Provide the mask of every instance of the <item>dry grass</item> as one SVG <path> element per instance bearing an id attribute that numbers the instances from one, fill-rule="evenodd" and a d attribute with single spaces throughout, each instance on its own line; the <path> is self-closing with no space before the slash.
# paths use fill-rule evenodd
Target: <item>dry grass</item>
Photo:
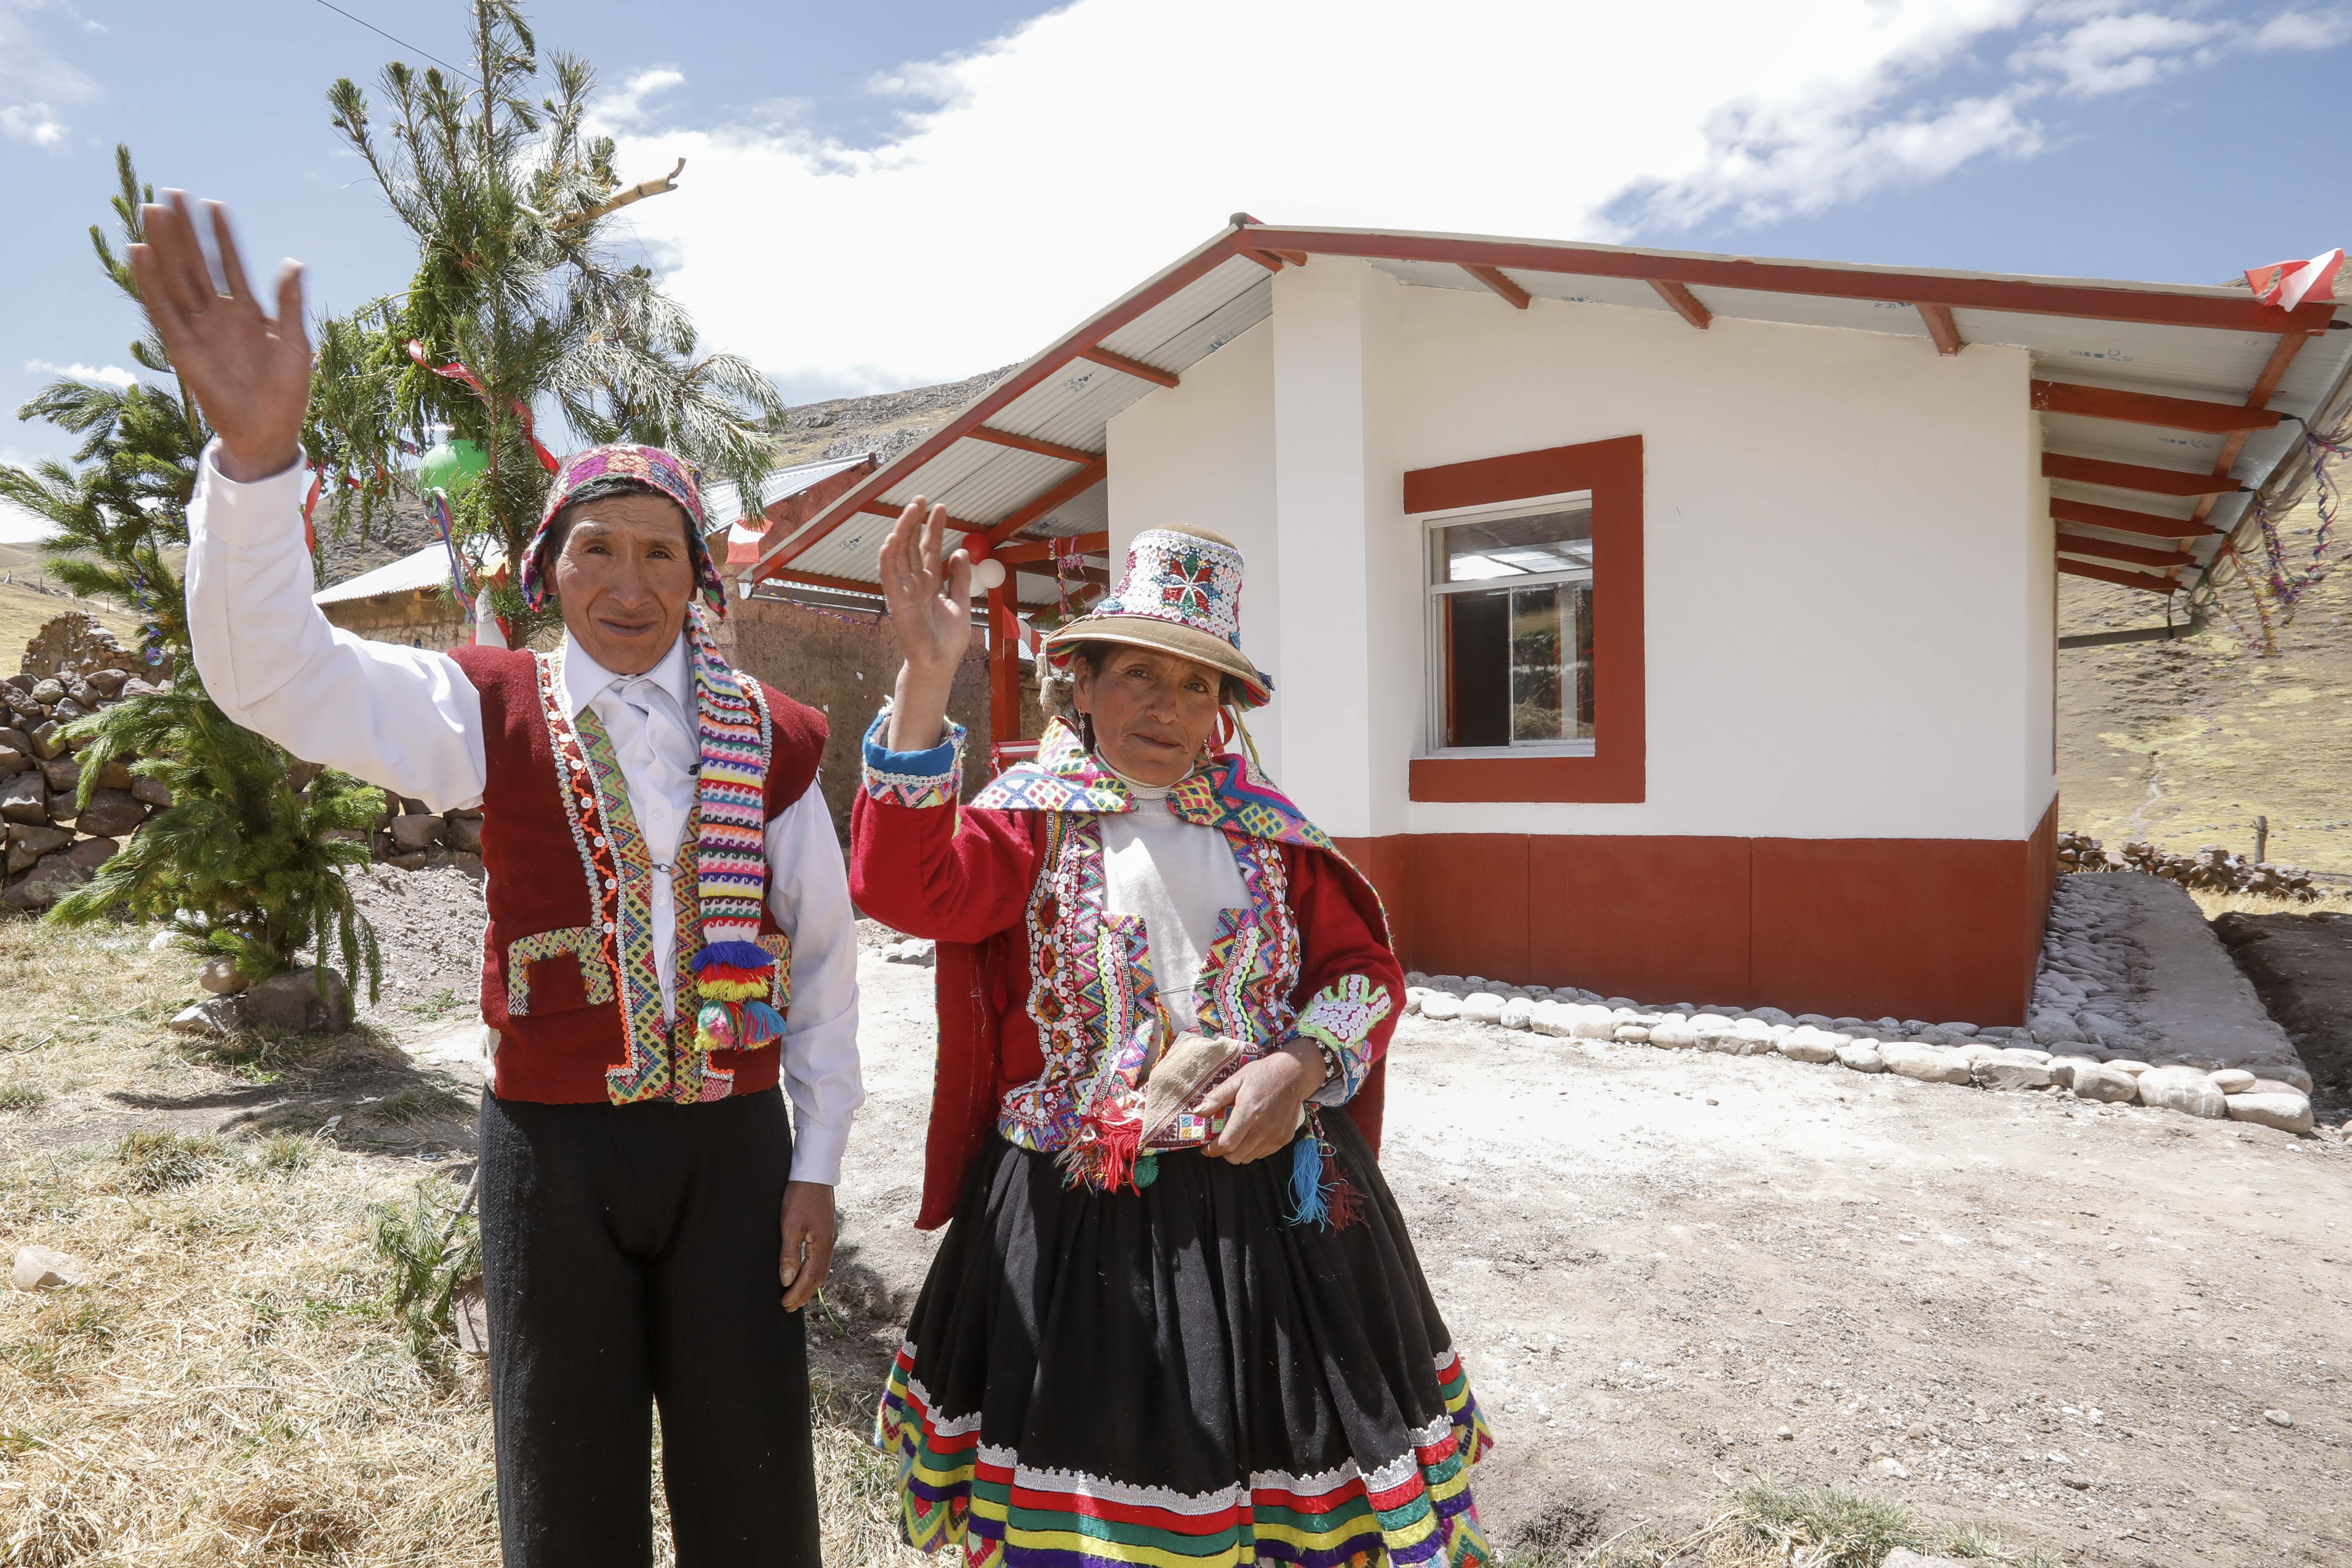
<path id="1" fill-rule="evenodd" d="M 2257 914 L 2285 913 L 2306 917 L 2325 913 L 2352 914 L 2352 903 L 2335 896 L 2316 901 L 2301 901 L 2248 893 L 2190 889 L 2191 896 L 2209 921 L 2227 911 Z"/>
<path id="2" fill-rule="evenodd" d="M 1503 1553 L 1501 1568 L 1875 1568 L 1896 1547 L 2011 1568 L 2064 1568 L 2060 1560 L 2039 1552 L 2018 1553 L 2005 1547 L 1998 1536 L 1973 1525 L 1955 1526 L 1921 1518 L 1902 1504 L 1830 1488 L 1803 1488 L 1759 1476 L 1730 1490 L 1705 1523 L 1684 1532 L 1639 1526 L 1577 1552 L 1542 1546 Z"/>
<path id="3" fill-rule="evenodd" d="M 23 1089 L 0 1129 L 0 1251 L 33 1242 L 75 1255 L 91 1267 L 87 1287 L 37 1295 L 0 1290 L 0 1564 L 9 1568 L 234 1564 L 488 1565 L 499 1560 L 484 1367 L 436 1335 L 415 1354 L 387 1298 L 389 1271 L 371 1246 L 371 1215 L 414 1202 L 425 1165 L 349 1151 L 299 1131 L 222 1137 L 177 1110 L 126 1131 L 124 1094 L 149 1104 L 236 1091 L 284 1064 L 186 1050 L 157 1026 L 196 993 L 187 958 L 145 952 L 146 931 L 69 935 L 12 918 L 0 921 L 0 1103 Z M 863 1444 L 871 1391 L 820 1385 L 818 1449 L 827 1564 L 915 1563 L 891 1530 L 892 1468 Z M 427 1090 L 398 1115 L 446 1109 Z"/>

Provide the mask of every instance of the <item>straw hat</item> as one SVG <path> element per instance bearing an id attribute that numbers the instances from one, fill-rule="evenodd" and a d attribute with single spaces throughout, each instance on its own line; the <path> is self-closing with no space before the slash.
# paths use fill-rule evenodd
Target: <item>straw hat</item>
<path id="1" fill-rule="evenodd" d="M 1233 677 L 1242 689 L 1241 708 L 1256 708 L 1270 700 L 1273 681 L 1242 653 L 1238 626 L 1244 562 L 1242 552 L 1227 540 L 1205 531 L 1171 528 L 1142 531 L 1131 542 L 1125 574 L 1114 590 L 1081 616 L 1051 632 L 1044 640 L 1044 652 L 1056 668 L 1066 668 L 1078 645 L 1104 642 L 1150 648 L 1181 657 Z"/>

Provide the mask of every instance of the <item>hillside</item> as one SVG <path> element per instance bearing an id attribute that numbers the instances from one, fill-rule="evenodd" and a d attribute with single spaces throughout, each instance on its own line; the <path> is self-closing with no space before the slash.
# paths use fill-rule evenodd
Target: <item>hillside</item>
<path id="1" fill-rule="evenodd" d="M 2242 584 L 2225 594 L 2226 609 L 2204 635 L 2176 640 L 2059 652 L 2060 826 L 2094 835 L 2114 848 L 2126 837 L 2146 837 L 2177 852 L 2215 842 L 2251 855 L 2257 815 L 2269 817 L 2271 859 L 2342 875 L 2352 874 L 2352 567 L 2337 571 L 2306 594 L 2292 623 L 2277 627 L 2277 654 L 2262 657 L 2259 625 Z M 2147 593 L 2062 576 L 2059 626 L 2064 635 L 2161 623 L 2163 609 Z M 2295 512 L 2282 536 L 2291 562 L 2307 562 L 2318 519 L 2308 504 Z M 2329 553 L 2336 560 L 2352 539 L 2339 529 Z"/>
<path id="2" fill-rule="evenodd" d="M 778 426 L 777 459 L 781 466 L 874 451 L 887 462 L 898 456 L 1013 368 L 1007 366 L 957 382 L 881 394 L 829 400 L 790 407 Z"/>
<path id="3" fill-rule="evenodd" d="M 101 601 L 76 599 L 37 591 L 26 584 L 26 579 L 53 584 L 35 545 L 0 542 L 0 574 L 16 581 L 0 583 L 0 676 L 16 673 L 17 657 L 40 626 L 57 615 L 74 609 L 88 611 L 129 644 L 137 642 L 136 620 L 112 605 Z"/>

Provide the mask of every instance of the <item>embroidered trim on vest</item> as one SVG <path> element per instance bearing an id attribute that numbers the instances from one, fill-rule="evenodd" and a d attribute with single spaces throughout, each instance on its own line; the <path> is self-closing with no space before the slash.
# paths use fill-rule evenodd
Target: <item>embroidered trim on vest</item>
<path id="1" fill-rule="evenodd" d="M 870 758 L 880 748 L 890 710 L 887 703 L 866 731 L 862 745 L 862 784 L 865 793 L 877 802 L 919 809 L 953 804 L 961 796 L 963 752 L 968 730 L 951 718 L 947 721 L 947 732 L 939 745 L 952 747 L 948 768 L 938 773 L 895 773 L 876 767 Z"/>
<path id="2" fill-rule="evenodd" d="M 569 954 L 577 962 L 586 1002 L 591 1005 L 613 1000 L 612 973 L 604 965 L 602 944 L 595 930 L 583 926 L 546 931 L 517 938 L 508 944 L 506 958 L 507 1007 L 510 1016 L 527 1016 L 530 1013 L 529 965 Z"/>
<path id="3" fill-rule="evenodd" d="M 1025 1009 L 1037 1026 L 1044 1068 L 1036 1079 L 1006 1090 L 1000 1106 L 998 1131 L 1010 1142 L 1042 1152 L 1063 1153 L 1140 1113 L 1143 1067 L 1168 1041 L 1171 1028 L 1156 994 L 1142 921 L 1108 912 L 1098 816 L 1088 813 L 1045 813 L 1041 868 L 1024 915 L 1034 975 Z M 1287 868 L 1277 845 L 1226 828 L 1249 903 L 1223 912 L 1194 993 L 1202 1029 L 1244 1042 L 1253 1058 L 1288 1038 L 1295 1016 L 1287 999 L 1297 982 L 1303 951 L 1287 896 Z M 1195 1147 L 1213 1135 L 1209 1120 L 1185 1111 L 1151 1140 L 1150 1149 Z M 1101 1161 L 1091 1151 L 1070 1161 L 1069 1173 L 1094 1185 Z"/>
<path id="4" fill-rule="evenodd" d="M 1344 976 L 1312 997 L 1294 1026 L 1296 1035 L 1317 1041 L 1337 1069 L 1337 1082 L 1327 1083 L 1317 1097 L 1329 1096 L 1328 1104 L 1343 1101 L 1360 1089 L 1371 1067 L 1366 1045 L 1373 1030 L 1392 1010 L 1393 1002 L 1385 987 L 1375 985 L 1368 976 L 1351 973 Z"/>

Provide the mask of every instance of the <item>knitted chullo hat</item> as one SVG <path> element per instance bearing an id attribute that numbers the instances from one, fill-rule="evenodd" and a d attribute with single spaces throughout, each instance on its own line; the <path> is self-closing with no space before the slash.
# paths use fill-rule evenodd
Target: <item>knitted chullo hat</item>
<path id="1" fill-rule="evenodd" d="M 705 517 L 698 488 L 687 463 L 667 451 L 649 446 L 621 443 L 590 447 L 567 459 L 554 478 L 542 514 L 524 555 L 521 590 L 526 603 L 534 610 L 543 606 L 551 587 L 541 558 L 542 547 L 559 513 L 580 489 L 597 479 L 627 479 L 649 486 L 676 503 L 687 513 L 688 551 L 698 593 L 712 612 L 722 618 L 727 612 L 724 587 L 704 537 Z"/>
<path id="2" fill-rule="evenodd" d="M 1238 624 L 1244 559 L 1239 549 L 1222 537 L 1202 531 L 1170 528 L 1142 531 L 1131 543 L 1124 576 L 1111 593 L 1097 602 L 1088 613 L 1051 632 L 1044 640 L 1044 652 L 1056 668 L 1066 668 L 1080 644 L 1106 642 L 1141 647 L 1175 655 L 1232 676 L 1241 689 L 1240 708 L 1256 708 L 1271 699 L 1273 683 L 1241 650 Z"/>

